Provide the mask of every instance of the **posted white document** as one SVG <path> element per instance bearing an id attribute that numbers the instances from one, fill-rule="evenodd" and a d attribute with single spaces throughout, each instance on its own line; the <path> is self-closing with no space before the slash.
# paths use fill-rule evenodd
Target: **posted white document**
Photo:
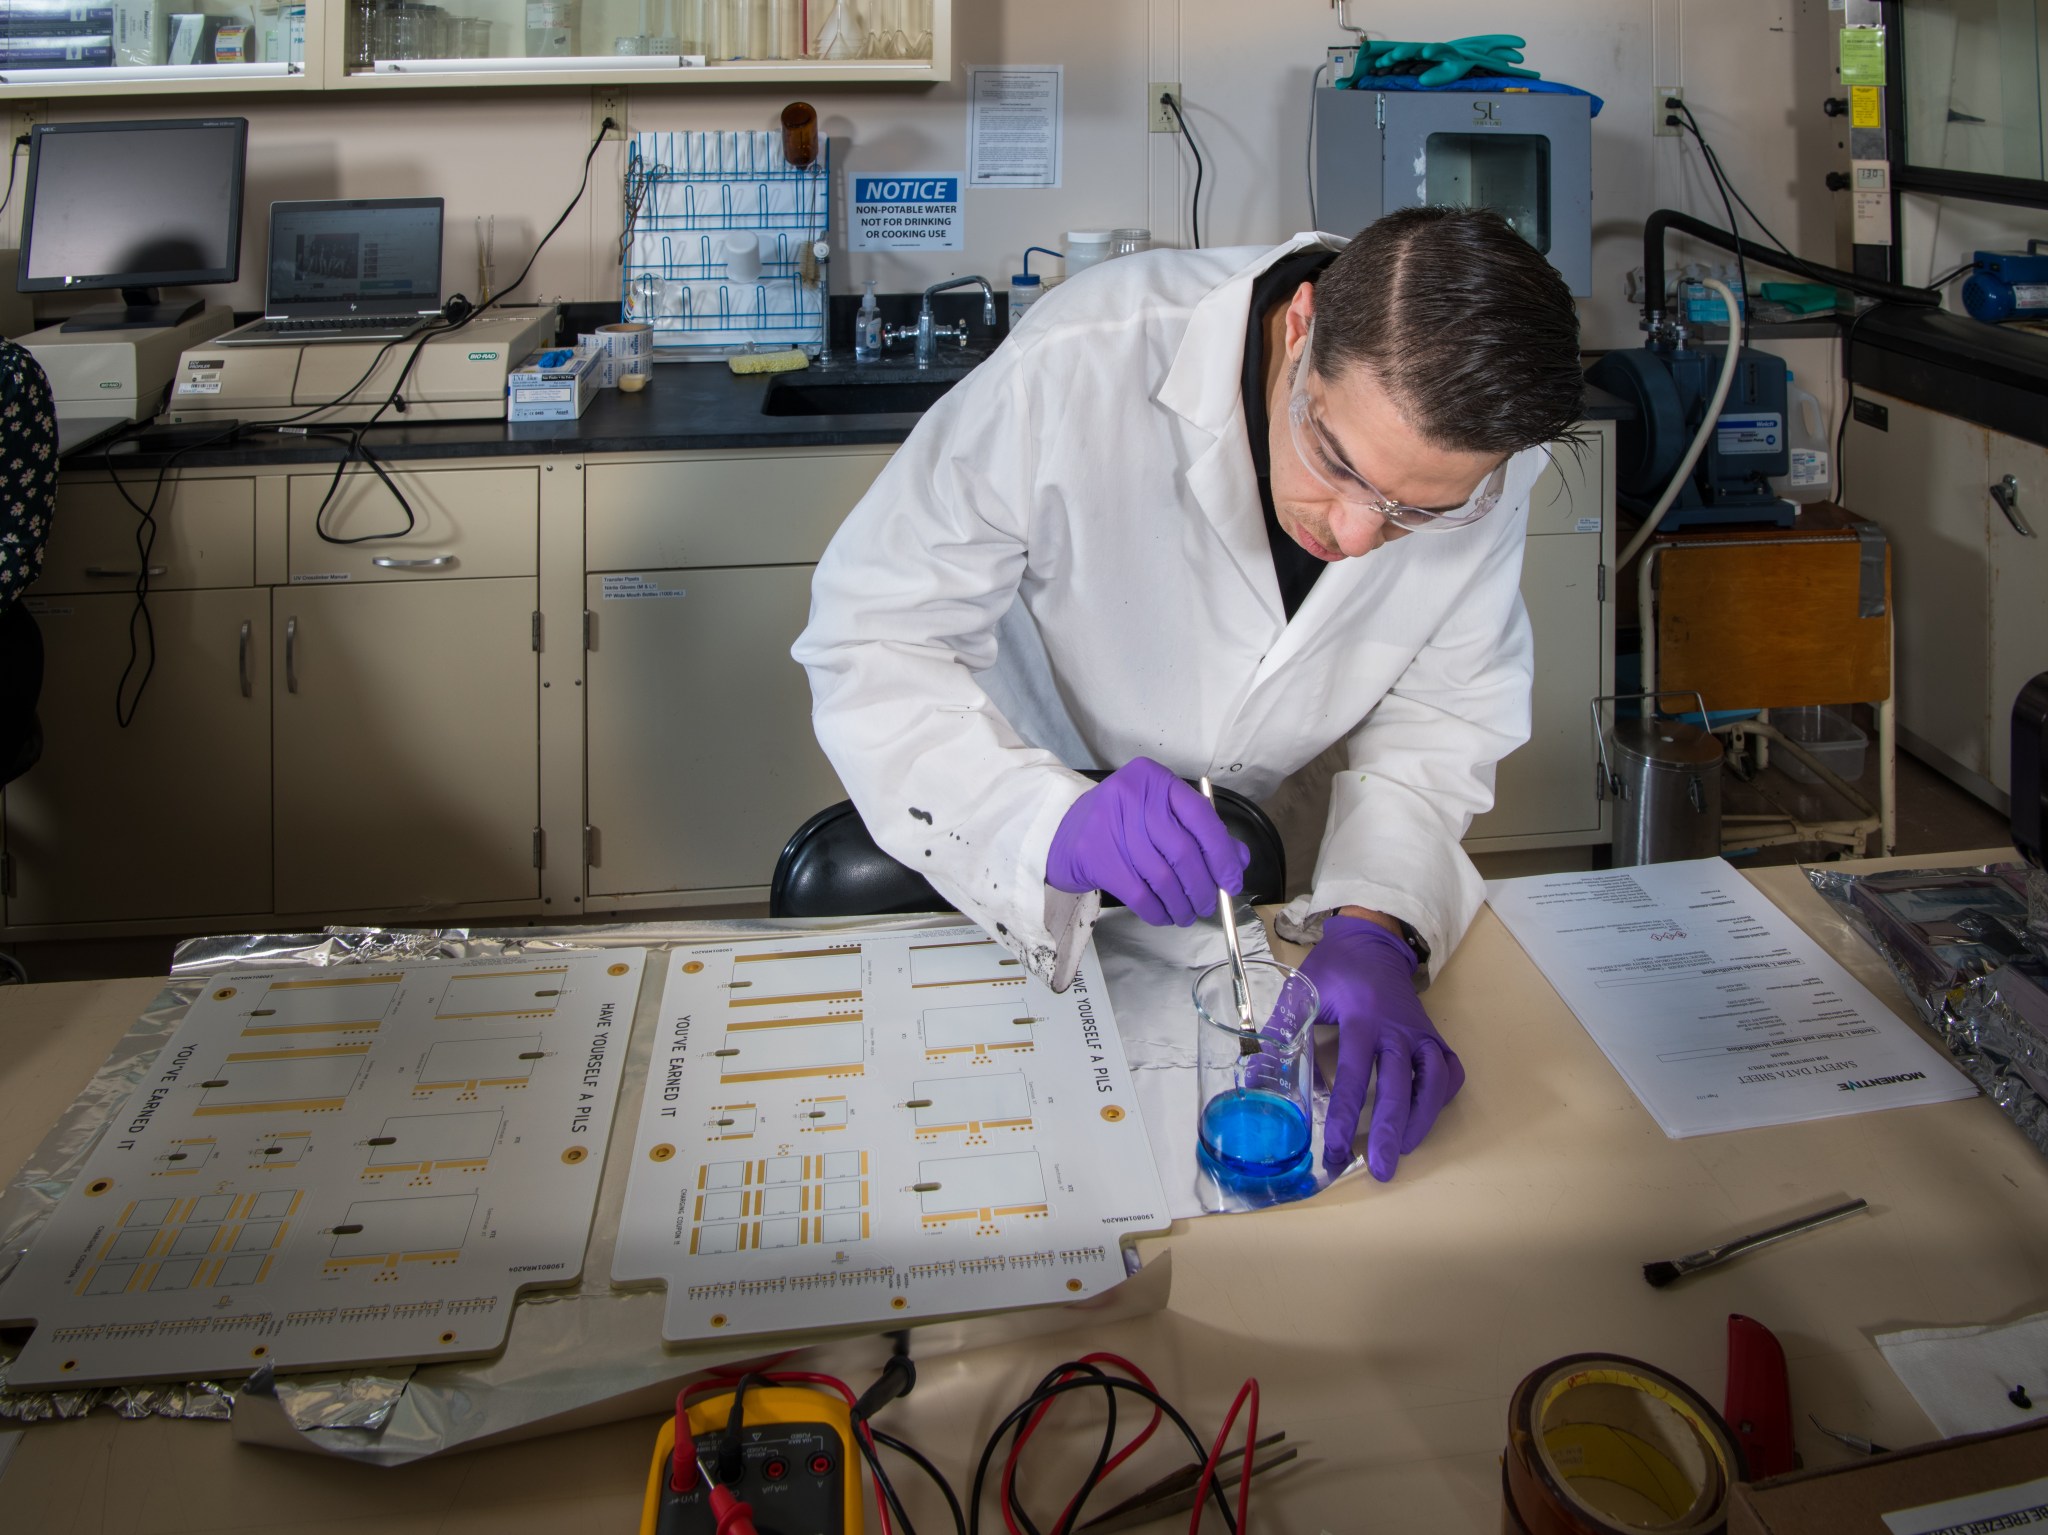
<path id="1" fill-rule="evenodd" d="M 1939 1052 L 1854 979 L 1731 865 L 1719 858 L 1491 882 L 1488 901 L 1669 1137 L 1675 1138 L 1971 1097 L 1976 1090 Z"/>
<path id="2" fill-rule="evenodd" d="M 1063 65 L 972 69 L 969 114 L 969 185 L 975 187 L 1061 187 L 1063 174 L 1062 151 Z"/>

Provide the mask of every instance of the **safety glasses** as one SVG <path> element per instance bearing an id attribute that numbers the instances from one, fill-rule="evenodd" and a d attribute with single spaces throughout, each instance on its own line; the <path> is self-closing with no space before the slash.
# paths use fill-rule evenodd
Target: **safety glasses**
<path id="1" fill-rule="evenodd" d="M 1504 490 L 1508 460 L 1504 460 L 1471 498 L 1456 508 L 1432 509 L 1396 501 L 1386 496 L 1349 465 L 1317 417 L 1306 389 L 1313 342 L 1312 319 L 1294 373 L 1289 409 L 1291 436 L 1301 461 L 1313 478 L 1347 503 L 1379 515 L 1402 528 L 1416 531 L 1458 527 L 1477 521 L 1495 508 Z"/>

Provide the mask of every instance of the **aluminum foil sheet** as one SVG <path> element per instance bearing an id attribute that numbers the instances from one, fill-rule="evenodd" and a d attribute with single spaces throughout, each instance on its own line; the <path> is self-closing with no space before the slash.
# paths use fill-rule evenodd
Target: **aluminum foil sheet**
<path id="1" fill-rule="evenodd" d="M 749 1338 L 688 1347 L 662 1344 L 663 1291 L 615 1289 L 608 1277 L 633 1140 L 630 1121 L 612 1136 L 581 1280 L 520 1297 L 505 1349 L 494 1358 L 285 1378 L 263 1371 L 241 1383 L 159 1383 L 64 1392 L 7 1392 L 7 1351 L 0 1351 L 0 1420 L 39 1421 L 107 1408 L 124 1414 L 229 1419 L 236 1439 L 384 1465 L 661 1410 L 684 1382 L 714 1367 L 779 1359 L 801 1348 L 822 1367 L 850 1377 L 873 1373 L 890 1353 L 883 1338 L 851 1328 L 831 1337 Z M 758 934 L 852 930 L 914 931 L 961 921 L 951 914 L 874 919 L 734 920 L 504 929 L 331 929 L 316 934 L 215 936 L 188 941 L 177 950 L 171 982 L 136 1023 L 0 1200 L 1 1261 L 10 1270 L 84 1163 L 101 1130 L 182 1020 L 204 977 L 232 967 L 327 966 L 506 956 L 603 947 L 661 947 Z M 1161 1254 L 1112 1291 L 1076 1305 L 931 1324 L 917 1329 L 919 1353 L 938 1354 L 1142 1314 L 1165 1305 L 1171 1266 Z M 659 1009 L 661 962 L 651 955 L 621 1082 L 621 1107 L 639 1102 Z"/>
<path id="2" fill-rule="evenodd" d="M 1826 868 L 1808 868 L 1805 875 L 1842 921 L 1882 955 L 1922 1019 L 1935 1032 L 1959 1068 L 1992 1100 L 2041 1154 L 2048 1157 L 2048 933 L 2032 915 L 2048 909 L 2048 877 L 2010 865 L 1986 865 L 1973 870 L 1941 869 L 1923 871 L 1930 880 L 1971 872 L 2009 885 L 2024 871 L 2030 919 L 2024 932 L 1997 932 L 1983 954 L 1960 962 L 1953 948 L 1936 955 L 1895 924 L 1873 923 L 1858 890 L 1869 877 Z M 1889 871 L 1882 878 L 1895 884 L 1905 871 Z"/>

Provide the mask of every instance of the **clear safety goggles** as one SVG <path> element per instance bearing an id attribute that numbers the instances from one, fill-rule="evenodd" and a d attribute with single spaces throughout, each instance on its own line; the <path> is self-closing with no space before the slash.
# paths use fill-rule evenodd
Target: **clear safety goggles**
<path id="1" fill-rule="evenodd" d="M 1315 413 L 1306 389 L 1313 338 L 1312 319 L 1294 372 L 1289 410 L 1291 436 L 1301 461 L 1313 478 L 1350 505 L 1369 511 L 1407 530 L 1424 530 L 1459 527 L 1477 521 L 1495 508 L 1504 490 L 1508 460 L 1504 460 L 1471 498 L 1453 508 L 1433 509 L 1400 502 L 1386 496 L 1349 465 Z"/>

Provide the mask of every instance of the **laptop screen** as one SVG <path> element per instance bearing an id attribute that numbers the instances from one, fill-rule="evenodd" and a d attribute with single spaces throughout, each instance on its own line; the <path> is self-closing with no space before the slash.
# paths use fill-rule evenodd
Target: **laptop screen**
<path id="1" fill-rule="evenodd" d="M 266 312 L 273 317 L 357 313 L 411 314 L 440 308 L 443 201 L 437 198 L 279 202 L 272 205 Z"/>

